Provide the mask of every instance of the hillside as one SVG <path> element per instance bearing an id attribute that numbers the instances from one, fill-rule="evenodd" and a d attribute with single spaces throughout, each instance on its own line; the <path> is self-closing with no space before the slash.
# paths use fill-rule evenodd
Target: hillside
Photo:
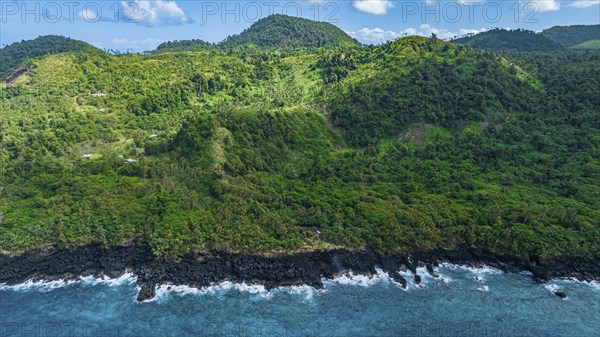
<path id="1" fill-rule="evenodd" d="M 339 28 L 329 23 L 312 21 L 306 19 L 282 15 L 272 15 L 258 21 L 240 34 L 231 36 L 220 43 L 220 46 L 228 48 L 243 46 L 255 46 L 265 48 L 293 49 L 302 48 L 341 47 L 346 47 L 359 46 L 358 42 L 350 37 Z"/>
<path id="2" fill-rule="evenodd" d="M 232 50 L 228 53 L 172 53 L 111 55 L 84 51 L 49 55 L 32 60 L 26 77 L 12 85 L 0 84 L 0 143 L 0 251 L 14 254 L 55 243 L 63 248 L 97 242 L 107 246 L 133 242 L 150 245 L 155 255 L 176 259 L 184 254 L 214 249 L 259 253 L 342 247 L 354 249 L 369 247 L 382 252 L 408 253 L 433 249 L 476 248 L 533 259 L 563 255 L 600 256 L 600 136 L 600 56 L 592 50 L 523 54 L 509 58 L 448 43 L 435 38 L 407 37 L 378 47 L 290 51 Z"/>
<path id="3" fill-rule="evenodd" d="M 452 41 L 456 44 L 464 46 L 470 46 L 474 48 L 496 52 L 541 52 L 556 51 L 564 49 L 559 43 L 555 42 L 541 34 L 526 30 L 515 30 L 493 29 L 478 34 L 466 36 Z"/>
<path id="4" fill-rule="evenodd" d="M 539 84 L 501 58 L 490 53 L 483 53 L 458 47 L 440 40 L 420 37 L 407 37 L 383 45 L 374 50 L 364 62 L 346 76 L 329 96 L 329 106 L 332 122 L 343 129 L 346 137 L 351 144 L 361 146 L 378 143 L 382 139 L 397 136 L 413 123 L 436 124 L 450 129 L 454 129 L 472 121 L 499 120 L 508 113 L 527 110 L 528 104 L 540 97 L 536 90 Z"/>
<path id="5" fill-rule="evenodd" d="M 600 40 L 600 25 L 573 25 L 571 26 L 557 26 L 544 30 L 541 34 L 554 41 L 568 47 L 572 47 L 586 42 L 592 40 Z"/>
<path id="6" fill-rule="evenodd" d="M 86 43 L 65 37 L 53 35 L 41 36 L 32 40 L 17 42 L 0 49 L 0 79 L 4 80 L 8 76 L 26 59 L 39 57 L 44 55 L 61 53 L 71 51 L 77 51 L 89 48 L 96 48 Z"/>
<path id="7" fill-rule="evenodd" d="M 179 52 L 186 51 L 190 52 L 210 50 L 214 48 L 224 49 L 237 48 L 265 48 L 285 50 L 353 47 L 361 45 L 337 27 L 328 23 L 313 21 L 301 18 L 283 15 L 272 15 L 258 21 L 240 34 L 231 36 L 218 43 L 214 44 L 198 39 L 191 40 L 171 41 L 163 43 L 157 47 L 156 52 Z"/>
<path id="8" fill-rule="evenodd" d="M 585 42 L 584 42 L 571 47 L 571 48 L 576 49 L 600 49 L 600 40 L 590 40 Z"/>
<path id="9" fill-rule="evenodd" d="M 188 51 L 192 52 L 199 51 L 211 50 L 214 46 L 213 44 L 199 39 L 193 39 L 191 40 L 178 40 L 165 42 L 159 45 L 156 49 L 157 52 L 179 52 Z"/>

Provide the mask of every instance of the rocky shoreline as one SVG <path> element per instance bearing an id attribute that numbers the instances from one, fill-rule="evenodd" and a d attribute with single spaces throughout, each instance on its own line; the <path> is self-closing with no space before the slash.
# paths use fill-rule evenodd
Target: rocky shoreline
<path id="1" fill-rule="evenodd" d="M 153 299 L 157 286 L 162 284 L 187 285 L 194 287 L 202 287 L 223 281 L 243 282 L 264 285 L 267 290 L 279 286 L 307 284 L 316 288 L 323 288 L 322 278 L 332 278 L 349 270 L 356 274 L 376 274 L 375 267 L 384 270 L 398 283 L 406 286 L 406 280 L 396 271 L 409 270 L 415 274 L 415 282 L 420 282 L 415 270 L 419 266 L 425 266 L 431 275 L 436 276 L 433 267 L 442 262 L 472 266 L 486 265 L 510 272 L 530 271 L 536 281 L 543 282 L 556 277 L 571 277 L 587 281 L 600 281 L 600 256 L 590 259 L 568 256 L 561 256 L 548 261 L 533 258 L 529 260 L 507 255 L 499 255 L 484 251 L 471 249 L 437 250 L 407 255 L 385 255 L 372 250 L 351 251 L 343 249 L 268 256 L 253 255 L 216 251 L 184 257 L 177 263 L 154 258 L 149 247 L 135 245 L 106 248 L 95 244 L 69 249 L 52 248 L 29 252 L 16 257 L 0 256 L 0 283 L 12 285 L 35 279 L 53 280 L 60 279 L 68 280 L 88 275 L 118 277 L 128 271 L 136 274 L 139 287 L 138 301 Z"/>

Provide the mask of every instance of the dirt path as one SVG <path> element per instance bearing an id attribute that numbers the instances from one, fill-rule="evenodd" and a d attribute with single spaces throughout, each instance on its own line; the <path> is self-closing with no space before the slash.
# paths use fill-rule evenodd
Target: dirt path
<path id="1" fill-rule="evenodd" d="M 26 68 L 22 68 L 11 74 L 7 79 L 7 84 L 12 86 L 13 85 L 15 84 L 18 79 L 19 78 L 29 70 Z"/>

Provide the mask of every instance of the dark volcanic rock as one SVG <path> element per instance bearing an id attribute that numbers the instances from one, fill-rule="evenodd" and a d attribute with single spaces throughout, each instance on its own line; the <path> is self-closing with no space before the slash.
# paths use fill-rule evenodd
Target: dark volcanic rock
<path id="1" fill-rule="evenodd" d="M 156 285 L 154 282 L 150 281 L 144 281 L 142 282 L 138 282 L 139 287 L 140 285 L 140 290 L 138 294 L 137 299 L 139 302 L 149 300 L 155 297 L 156 293 Z"/>
<path id="2" fill-rule="evenodd" d="M 560 291 L 557 291 L 553 293 L 558 297 L 562 299 L 565 299 L 567 296 L 565 292 Z"/>
<path id="3" fill-rule="evenodd" d="M 414 274 L 414 276 L 415 284 L 419 285 L 420 284 L 422 280 L 421 281 L 421 276 L 417 274 Z"/>
<path id="4" fill-rule="evenodd" d="M 0 264 L 2 268 L 0 272 L 0 283 L 15 284 L 37 276 L 47 279 L 52 277 L 61 278 L 71 278 L 81 275 L 106 275 L 112 277 L 120 276 L 125 273 L 127 269 L 134 269 L 138 266 L 142 266 L 153 258 L 151 252 L 147 247 L 137 246 L 121 246 L 108 249 L 96 244 L 69 249 L 52 248 L 47 251 L 32 251 L 13 258 L 0 254 Z"/>
<path id="5" fill-rule="evenodd" d="M 405 278 L 396 272 L 391 272 L 390 274 L 393 280 L 397 283 L 399 283 L 405 290 L 407 287 L 407 282 Z"/>
<path id="6" fill-rule="evenodd" d="M 473 266 L 488 265 L 507 271 L 518 270 L 532 270 L 535 279 L 541 281 L 560 276 L 574 277 L 583 280 L 600 280 L 600 259 L 586 259 L 566 256 L 543 262 L 538 258 L 531 263 L 524 259 L 511 256 L 497 255 L 482 250 L 460 249 L 450 251 L 438 250 L 413 254 L 409 256 L 379 254 L 372 250 L 351 251 L 347 250 L 317 251 L 302 253 L 265 256 L 215 251 L 183 257 L 178 263 L 154 258 L 149 247 L 134 245 L 106 248 L 96 244 L 69 249 L 53 248 L 28 252 L 16 257 L 0 256 L 0 283 L 14 284 L 23 282 L 31 278 L 46 279 L 73 279 L 83 275 L 118 277 L 127 271 L 133 272 L 141 289 L 137 299 L 141 301 L 154 298 L 156 287 L 164 283 L 202 287 L 227 280 L 252 284 L 261 283 L 268 289 L 279 286 L 305 284 L 322 289 L 322 278 L 331 278 L 349 270 L 356 274 L 374 275 L 376 266 L 389 273 L 394 280 L 406 288 L 406 280 L 396 271 L 408 269 L 413 272 L 417 285 L 422 281 L 416 273 L 417 265 L 425 265 L 429 273 L 436 277 L 432 266 L 440 261 Z"/>
<path id="7" fill-rule="evenodd" d="M 591 258 L 581 258 L 573 256 L 561 256 L 545 262 L 544 265 L 545 269 L 544 270 L 546 278 L 550 279 L 563 276 L 568 276 L 583 280 L 598 280 L 600 272 L 600 257 Z"/>
<path id="8" fill-rule="evenodd" d="M 433 264 L 429 263 L 427 265 L 426 263 L 426 268 L 429 274 L 433 277 L 437 278 L 439 277 L 435 272 L 433 266 Z"/>

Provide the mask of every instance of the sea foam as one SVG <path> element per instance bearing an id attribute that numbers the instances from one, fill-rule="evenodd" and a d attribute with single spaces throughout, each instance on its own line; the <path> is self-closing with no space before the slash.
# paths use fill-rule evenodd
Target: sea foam
<path id="1" fill-rule="evenodd" d="M 144 301 L 144 303 L 159 301 L 159 302 L 170 295 L 174 294 L 180 296 L 192 295 L 194 296 L 223 294 L 234 291 L 256 295 L 264 299 L 271 299 L 278 294 L 289 294 L 302 296 L 304 300 L 311 301 L 315 295 L 325 290 L 318 290 L 313 287 L 307 285 L 289 286 L 278 287 L 269 291 L 262 285 L 247 284 L 244 282 L 240 283 L 236 283 L 229 281 L 225 281 L 210 286 L 198 288 L 186 285 L 173 285 L 168 283 L 160 286 L 156 289 L 156 294 L 154 298 Z"/>
<path id="2" fill-rule="evenodd" d="M 549 291 L 553 293 L 557 292 L 560 289 L 558 285 L 554 284 L 544 284 L 543 287 Z"/>
<path id="3" fill-rule="evenodd" d="M 35 290 L 45 292 L 71 285 L 79 281 L 77 280 L 54 280 L 50 281 L 44 280 L 31 279 L 19 284 L 13 285 L 0 284 L 0 291 L 28 291 Z"/>
<path id="4" fill-rule="evenodd" d="M 585 285 L 590 287 L 595 290 L 600 291 L 600 282 L 596 281 L 583 281 L 572 277 L 567 277 L 569 278 L 561 278 L 555 279 L 551 282 L 561 282 L 580 285 Z"/>
<path id="5" fill-rule="evenodd" d="M 490 288 L 489 290 L 489 286 L 485 285 L 481 287 L 476 288 L 481 292 L 485 293 L 489 292 Z"/>
<path id="6" fill-rule="evenodd" d="M 270 291 L 274 293 L 281 292 L 299 296 L 303 297 L 304 300 L 309 302 L 313 300 L 315 294 L 321 294 L 325 292 L 325 289 L 319 290 L 311 286 L 307 285 L 301 285 L 297 286 L 293 286 L 279 287 Z"/>
<path id="7" fill-rule="evenodd" d="M 317 289 L 308 285 L 285 286 L 277 287 L 269 291 L 264 286 L 247 284 L 245 282 L 237 283 L 226 281 L 214 284 L 210 286 L 198 288 L 186 285 L 175 285 L 167 283 L 159 286 L 156 290 L 156 294 L 154 298 L 144 301 L 145 303 L 161 301 L 169 295 L 174 294 L 181 296 L 192 295 L 210 295 L 221 294 L 232 291 L 257 295 L 264 299 L 272 299 L 275 295 L 285 294 L 298 295 L 307 301 L 311 301 L 315 295 L 321 294 L 327 292 L 328 287 L 339 285 L 368 287 L 381 282 L 398 284 L 392 280 L 388 273 L 376 267 L 376 274 L 370 275 L 354 274 L 351 270 L 332 279 L 321 279 L 325 289 Z"/>
<path id="8" fill-rule="evenodd" d="M 159 300 L 171 293 L 182 296 L 189 295 L 213 295 L 218 293 L 227 292 L 232 290 L 236 290 L 240 292 L 245 292 L 258 295 L 267 299 L 270 295 L 264 286 L 260 285 L 249 285 L 245 283 L 234 283 L 229 281 L 225 281 L 220 283 L 205 287 L 198 288 L 186 285 L 175 285 L 168 283 L 159 286 L 156 290 L 155 300 Z"/>
<path id="9" fill-rule="evenodd" d="M 471 266 L 459 265 L 448 263 L 442 263 L 434 270 L 440 275 L 444 275 L 444 270 L 458 270 L 467 272 L 472 275 L 473 280 L 479 283 L 485 283 L 487 275 L 496 275 L 503 274 L 503 271 L 493 267 L 487 266 L 473 267 Z"/>
<path id="10" fill-rule="evenodd" d="M 411 271 L 407 270 L 398 272 L 407 282 L 407 286 L 406 290 L 415 289 L 423 289 L 432 284 L 437 282 L 441 282 L 448 285 L 452 280 L 451 278 L 440 274 L 436 272 L 438 275 L 438 277 L 434 277 L 427 271 L 426 267 L 416 267 L 416 275 L 420 276 L 421 281 L 418 285 L 415 280 L 415 276 Z"/>
<path id="11" fill-rule="evenodd" d="M 88 276 L 65 280 L 66 279 L 51 280 L 51 281 L 40 279 L 31 279 L 19 284 L 13 285 L 0 284 L 0 291 L 32 291 L 32 290 L 44 292 L 77 284 L 94 285 L 103 285 L 114 286 L 136 282 L 137 277 L 130 273 L 126 273 L 117 278 L 111 278 L 106 276 L 100 277 Z"/>
<path id="12" fill-rule="evenodd" d="M 371 286 L 380 282 L 383 280 L 389 280 L 390 278 L 388 274 L 382 270 L 376 267 L 376 275 L 368 275 L 354 274 L 351 270 L 332 279 L 324 279 L 323 282 L 326 286 L 334 284 L 345 285 L 355 285 L 363 287 Z"/>
<path id="13" fill-rule="evenodd" d="M 137 280 L 137 276 L 130 272 L 128 272 L 116 278 L 111 278 L 106 276 L 98 277 L 89 276 L 80 278 L 79 282 L 80 281 L 85 284 L 92 285 L 102 285 L 115 286 L 135 283 Z"/>
<path id="14" fill-rule="evenodd" d="M 501 270 L 496 268 L 484 265 L 477 267 L 462 265 L 453 264 L 444 262 L 439 264 L 439 265 L 436 269 L 444 268 L 448 269 L 457 270 L 457 269 L 471 272 L 471 273 L 479 275 L 488 275 L 495 274 L 493 275 L 504 274 Z"/>

